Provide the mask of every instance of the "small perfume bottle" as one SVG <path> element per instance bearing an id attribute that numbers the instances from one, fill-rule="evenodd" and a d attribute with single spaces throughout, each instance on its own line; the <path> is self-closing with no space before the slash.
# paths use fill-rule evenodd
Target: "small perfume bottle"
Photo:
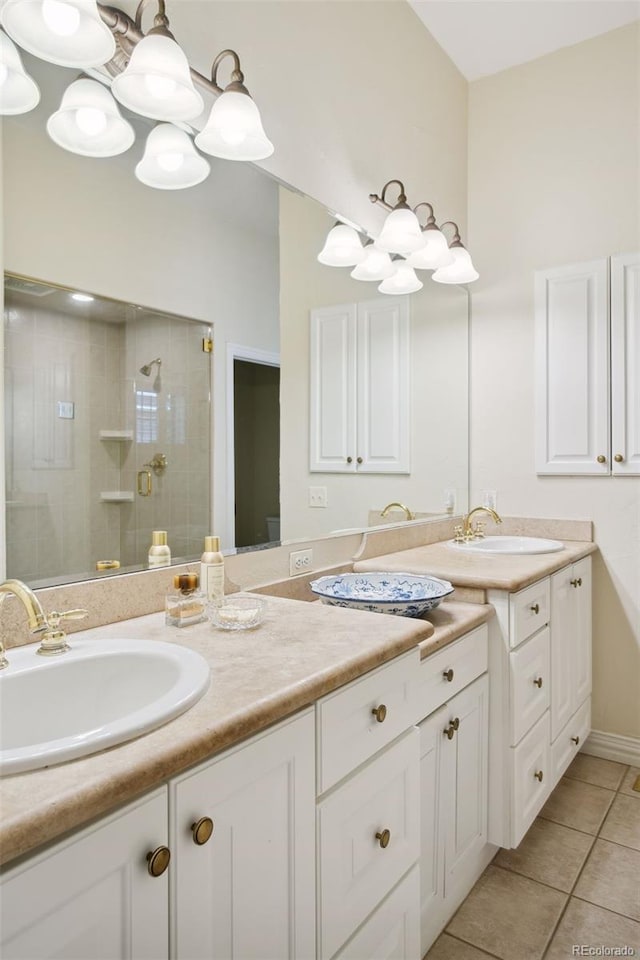
<path id="1" fill-rule="evenodd" d="M 166 624 L 181 627 L 200 622 L 205 620 L 206 597 L 199 589 L 199 579 L 197 574 L 193 573 L 176 574 L 173 579 L 174 589 L 169 591 L 166 597 L 165 609 L 166 615 L 165 620 Z"/>

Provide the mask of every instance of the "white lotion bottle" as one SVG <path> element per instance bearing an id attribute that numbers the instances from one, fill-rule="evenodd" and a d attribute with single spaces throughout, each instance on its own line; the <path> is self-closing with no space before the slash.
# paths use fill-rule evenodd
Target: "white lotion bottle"
<path id="1" fill-rule="evenodd" d="M 205 536 L 204 552 L 201 558 L 201 571 L 200 578 L 201 590 L 205 593 L 208 602 L 220 603 L 224 596 L 224 557 L 220 550 L 220 539 L 216 536 Z"/>
<path id="2" fill-rule="evenodd" d="M 148 567 L 154 567 L 170 565 L 171 561 L 171 552 L 167 542 L 167 531 L 152 531 L 152 544 L 149 550 L 148 557 Z"/>

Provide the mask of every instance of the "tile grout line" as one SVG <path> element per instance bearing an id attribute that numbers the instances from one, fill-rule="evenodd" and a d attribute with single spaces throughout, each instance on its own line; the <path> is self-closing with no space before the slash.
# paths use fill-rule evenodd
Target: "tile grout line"
<path id="1" fill-rule="evenodd" d="M 441 933 L 437 939 L 444 934 L 459 942 L 470 946 L 474 949 L 479 951 L 496 960 L 505 960 L 499 955 L 480 947 L 470 941 L 466 940 L 458 935 L 448 933 L 445 928 Z M 427 960 L 428 952 L 426 956 L 423 960 Z M 436 941 L 429 949 L 431 950 Z"/>

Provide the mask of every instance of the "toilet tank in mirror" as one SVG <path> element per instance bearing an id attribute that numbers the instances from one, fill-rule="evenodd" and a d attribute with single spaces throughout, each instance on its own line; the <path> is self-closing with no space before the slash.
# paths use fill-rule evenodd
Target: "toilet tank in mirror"
<path id="1" fill-rule="evenodd" d="M 146 567 L 153 530 L 164 530 L 175 558 L 197 555 L 210 526 L 210 353 L 203 350 L 210 332 L 207 324 L 17 276 L 5 275 L 5 429 L 6 543 L 8 574 L 35 585 Z"/>

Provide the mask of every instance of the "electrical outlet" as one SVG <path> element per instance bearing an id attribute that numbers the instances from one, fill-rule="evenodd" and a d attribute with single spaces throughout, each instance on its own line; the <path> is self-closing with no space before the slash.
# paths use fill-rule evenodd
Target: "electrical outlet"
<path id="1" fill-rule="evenodd" d="M 290 576 L 294 576 L 311 571 L 312 567 L 313 555 L 312 549 L 291 552 L 289 556 L 290 562 Z"/>
<path id="2" fill-rule="evenodd" d="M 497 510 L 497 490 L 481 490 L 481 506 L 494 510 Z"/>
<path id="3" fill-rule="evenodd" d="M 316 507 L 327 508 L 327 488 L 323 486 L 311 486 L 309 489 L 309 507 Z"/>

